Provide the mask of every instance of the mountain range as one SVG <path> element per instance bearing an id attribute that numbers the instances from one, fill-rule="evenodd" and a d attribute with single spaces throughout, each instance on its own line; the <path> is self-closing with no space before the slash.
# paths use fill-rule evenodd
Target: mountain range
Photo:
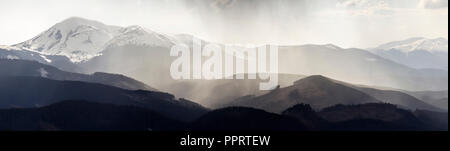
<path id="1" fill-rule="evenodd" d="M 193 41 L 197 37 L 185 34 L 175 35 L 158 33 L 140 26 L 123 27 L 107 25 L 100 22 L 76 17 L 72 17 L 57 24 L 31 39 L 12 46 L 0 46 L 0 124 L 0 130 L 448 130 L 448 64 L 448 44 L 447 40 L 442 38 L 435 39 L 417 38 L 393 42 L 369 49 L 343 48 L 332 44 L 279 46 L 279 84 L 275 89 L 267 91 L 259 91 L 260 79 L 248 79 L 248 73 L 237 73 L 233 75 L 247 77 L 243 79 L 189 80 L 175 80 L 170 77 L 170 65 L 176 58 L 169 55 L 171 47 L 176 44 L 185 44 L 192 50 L 196 45 L 201 47 L 213 43 L 205 40 Z M 236 46 L 233 48 L 245 51 L 253 48 Z M 226 44 L 217 44 L 222 48 Z"/>
<path id="2" fill-rule="evenodd" d="M 394 105 L 384 104 L 369 95 L 359 91 L 349 84 L 319 76 L 310 76 L 295 82 L 293 86 L 281 87 L 259 97 L 271 99 L 272 93 L 284 93 L 293 87 L 300 88 L 302 91 L 290 92 L 289 98 L 302 100 L 287 105 L 286 101 L 293 101 L 282 97 L 273 98 L 271 110 L 286 105 L 286 109 L 282 109 L 279 113 L 273 113 L 258 109 L 242 107 L 235 107 L 210 110 L 184 99 L 175 99 L 173 95 L 165 93 L 140 90 L 127 90 L 112 86 L 100 84 L 95 81 L 86 82 L 49 79 L 40 75 L 37 69 L 45 68 L 49 73 L 57 75 L 71 74 L 50 66 L 31 61 L 15 60 L 2 60 L 0 63 L 14 72 L 10 73 L 3 71 L 0 77 L 0 119 L 0 130 L 66 130 L 73 131 L 138 130 L 142 131 L 153 130 L 247 130 L 255 131 L 260 130 L 280 131 L 291 130 L 447 130 L 448 124 L 445 120 L 448 114 L 429 110 L 405 110 Z M 314 109 L 302 103 L 303 98 L 316 99 L 318 104 L 329 104 L 320 109 Z M 297 94 L 306 94 L 305 98 Z M 342 98 L 341 101 L 331 98 Z M 314 102 L 307 102 L 317 106 Z M 260 105 L 266 102 L 261 100 Z M 300 77 L 290 76 L 294 78 Z M 80 76 L 84 75 L 74 74 Z"/>
<path id="3" fill-rule="evenodd" d="M 307 105 L 302 104 L 296 105 L 288 109 L 281 114 L 275 114 L 256 109 L 239 107 L 225 108 L 211 111 L 196 119 L 189 122 L 170 118 L 148 109 L 134 106 L 125 106 L 73 100 L 59 102 L 48 106 L 36 108 L 26 108 L 0 109 L 0 130 L 17 131 L 129 131 L 157 131 L 180 130 L 199 130 L 206 131 L 217 130 L 258 131 L 262 130 L 269 131 L 280 131 L 293 130 L 297 131 L 316 130 L 337 131 L 360 130 L 369 130 L 373 131 L 378 130 L 390 131 L 399 130 L 448 130 L 448 124 L 444 119 L 448 118 L 448 114 L 444 114 L 436 112 L 424 111 L 409 112 L 409 111 L 397 108 L 393 105 L 385 104 L 368 104 L 353 106 L 348 106 L 342 105 L 330 107 L 318 112 L 313 110 Z"/>
<path id="4" fill-rule="evenodd" d="M 285 73 L 311 75 L 321 75 L 349 83 L 367 85 L 381 87 L 387 87 L 406 90 L 417 91 L 429 90 L 436 91 L 448 89 L 448 71 L 436 69 L 417 69 L 406 66 L 373 54 L 366 50 L 353 48 L 346 49 L 331 45 L 304 45 L 300 46 L 291 46 L 279 47 L 279 58 L 281 58 L 279 64 L 279 73 Z"/>
<path id="5" fill-rule="evenodd" d="M 128 77 L 122 75 L 105 73 L 97 72 L 90 75 L 69 72 L 63 71 L 55 67 L 47 65 L 34 61 L 22 60 L 0 59 L 0 76 L 22 76 L 41 77 L 55 80 L 64 81 L 80 81 L 94 83 L 98 83 L 117 87 L 125 89 L 134 90 L 140 90 L 157 91 L 157 90 L 143 83 Z"/>
<path id="6" fill-rule="evenodd" d="M 422 100 L 427 103 L 435 106 L 445 110 L 448 110 L 448 90 L 444 91 L 426 91 L 410 92 L 406 91 L 405 93 L 406 93 L 419 99 Z"/>
<path id="7" fill-rule="evenodd" d="M 194 119 L 208 111 L 208 110 L 200 105 L 185 99 L 177 99 L 172 95 L 167 93 L 138 90 L 128 90 L 106 85 L 76 81 L 58 81 L 40 77 L 24 76 L 0 76 L 0 108 L 22 108 L 41 107 L 67 100 L 84 100 L 99 103 L 134 106 L 151 109 L 167 117 L 188 121 Z"/>
<path id="8" fill-rule="evenodd" d="M 294 85 L 288 87 L 275 89 L 266 94 L 258 96 L 245 96 L 224 104 L 222 107 L 231 106 L 242 106 L 256 108 L 275 113 L 280 113 L 288 108 L 297 104 L 309 104 L 313 109 L 318 110 L 340 104 L 348 105 L 352 105 L 372 103 L 387 103 L 399 105 L 401 107 L 411 110 L 421 109 L 435 111 L 445 111 L 443 110 L 424 102 L 414 97 L 400 91 L 382 90 L 371 88 L 360 87 L 321 76 L 310 76 L 297 81 L 296 81 Z"/>
<path id="9" fill-rule="evenodd" d="M 443 38 L 429 39 L 421 37 L 412 38 L 400 41 L 396 41 L 380 45 L 376 48 L 368 49 L 373 53 L 380 56 L 385 58 L 407 66 L 419 69 L 435 69 L 448 70 L 448 40 Z"/>
<path id="10" fill-rule="evenodd" d="M 173 35 L 158 33 L 139 26 L 122 27 L 106 25 L 99 22 L 76 17 L 72 17 L 57 24 L 33 38 L 24 42 L 11 46 L 0 46 L 0 58 L 36 60 L 41 63 L 48 64 L 64 70 L 89 74 L 95 72 L 102 72 L 123 74 L 143 82 L 157 89 L 169 92 L 177 93 L 169 87 L 178 81 L 171 80 L 169 72 L 170 65 L 175 58 L 170 56 L 170 47 L 175 44 L 185 44 L 190 47 L 198 44 L 191 41 L 197 37 L 185 34 Z M 448 47 L 444 38 L 435 39 L 413 38 L 416 42 L 410 40 L 406 42 L 395 42 L 381 46 L 375 49 L 366 50 L 353 48 L 345 49 L 331 44 L 321 45 L 279 46 L 279 62 L 279 72 L 284 74 L 305 75 L 322 75 L 350 83 L 393 88 L 414 91 L 439 91 L 448 89 L 448 71 L 441 68 L 416 68 L 403 63 L 399 59 L 391 58 L 381 55 L 376 55 L 376 50 L 392 48 L 400 49 L 404 52 L 415 52 L 415 50 L 403 50 L 411 47 L 405 46 L 411 43 L 416 44 L 415 49 L 424 49 L 431 53 L 445 53 Z M 442 59 L 433 59 L 447 64 L 448 57 Z M 416 60 L 417 64 L 424 64 L 431 61 Z M 201 46 L 212 43 L 201 39 Z M 243 47 L 235 47 L 244 50 L 249 48 Z"/>

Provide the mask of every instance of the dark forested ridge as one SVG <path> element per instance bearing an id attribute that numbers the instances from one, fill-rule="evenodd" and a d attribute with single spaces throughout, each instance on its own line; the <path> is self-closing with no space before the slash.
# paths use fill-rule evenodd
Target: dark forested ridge
<path id="1" fill-rule="evenodd" d="M 54 130 L 99 131 L 122 130 L 144 131 L 165 130 L 179 130 L 184 129 L 185 123 L 167 117 L 147 109 L 131 106 L 122 106 L 81 101 L 64 101 L 48 106 L 39 108 L 19 109 L 6 109 L 0 110 L 0 130 L 30 131 L 43 130 L 56 131 Z"/>
<path id="2" fill-rule="evenodd" d="M 281 114 L 275 114 L 256 109 L 240 107 L 233 107 L 215 110 L 203 116 L 191 124 L 191 128 L 198 130 L 276 130 L 296 130 L 303 131 L 307 130 L 346 131 L 402 131 L 441 130 L 448 130 L 448 124 L 445 119 L 448 117 L 448 113 L 444 113 L 429 111 L 419 111 L 414 112 L 399 108 L 395 105 L 379 103 L 368 103 L 370 104 L 348 105 L 338 105 L 326 108 L 320 111 L 314 111 L 308 104 L 298 104 L 286 110 Z"/>
<path id="3" fill-rule="evenodd" d="M 68 81 L 79 81 L 86 82 L 103 84 L 131 90 L 140 90 L 157 91 L 157 90 L 141 82 L 125 76 L 117 74 L 113 74 L 98 72 L 89 75 L 64 71 L 52 66 L 40 63 L 36 61 L 3 59 L 0 59 L 0 76 L 23 76 L 42 77 L 55 80 Z"/>
<path id="4" fill-rule="evenodd" d="M 89 83 L 74 81 L 60 81 L 47 79 L 39 77 L 0 77 L 0 108 L 25 108 L 45 106 L 53 104 L 65 100 L 86 100 L 99 103 L 123 105 L 131 105 L 150 109 L 168 117 L 175 118 L 186 121 L 192 120 L 200 116 L 208 110 L 200 105 L 184 99 L 177 99 L 172 95 L 167 93 L 138 90 L 135 91 L 118 88 L 101 84 Z"/>
<path id="5" fill-rule="evenodd" d="M 171 118 L 147 108 L 125 105 L 117 105 L 98 103 L 91 101 L 62 101 L 45 107 L 33 108 L 22 108 L 0 109 L 0 130 L 12 131 L 31 130 L 66 130 L 71 131 L 75 130 L 102 131 L 114 130 L 125 131 L 160 131 L 169 130 L 220 131 L 308 131 L 326 130 L 324 131 L 357 131 L 376 130 L 391 131 L 430 130 L 448 130 L 448 123 L 441 120 L 448 118 L 448 114 L 428 111 L 417 111 L 413 113 L 409 111 L 397 108 L 393 105 L 385 104 L 347 105 L 339 105 L 328 108 L 318 112 L 313 110 L 309 105 L 301 104 L 292 107 L 280 114 L 276 114 L 256 109 L 241 107 L 233 107 L 220 109 L 211 111 L 191 122 L 186 122 L 181 119 Z"/>

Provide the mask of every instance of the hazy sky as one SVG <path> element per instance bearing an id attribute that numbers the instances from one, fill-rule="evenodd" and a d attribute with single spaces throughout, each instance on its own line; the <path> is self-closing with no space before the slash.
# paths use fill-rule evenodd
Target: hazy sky
<path id="1" fill-rule="evenodd" d="M 443 37 L 448 39 L 448 0 L 38 0 L 0 0 L 0 44 L 6 45 L 18 43 L 29 39 L 68 17 L 75 16 L 96 20 L 107 24 L 123 26 L 140 25 L 158 32 L 171 33 L 188 33 L 210 41 L 239 44 L 260 44 L 264 43 L 287 44 L 305 44 L 309 43 L 320 44 L 332 43 L 344 47 L 358 47 L 362 48 L 371 47 L 386 42 L 414 37 L 426 37 L 430 38 Z"/>

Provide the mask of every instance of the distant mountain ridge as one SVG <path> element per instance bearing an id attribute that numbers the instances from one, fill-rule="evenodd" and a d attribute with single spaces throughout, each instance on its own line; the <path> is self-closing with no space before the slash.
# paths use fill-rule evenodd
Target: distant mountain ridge
<path id="1" fill-rule="evenodd" d="M 75 81 L 60 81 L 39 77 L 7 76 L 0 76 L 0 104 L 0 108 L 20 108 L 41 107 L 67 100 L 84 100 L 97 103 L 134 106 L 148 109 L 170 118 L 178 119 L 187 121 L 195 119 L 209 110 L 200 105 L 185 99 L 177 99 L 172 95 L 167 93 L 138 90 L 128 90 L 102 84 L 90 83 Z"/>
<path id="2" fill-rule="evenodd" d="M 427 103 L 431 104 L 442 109 L 447 110 L 448 110 L 448 90 L 444 90 L 446 91 L 424 91 L 412 92 L 408 91 L 404 92 L 406 93 L 417 98 L 422 100 Z"/>
<path id="3" fill-rule="evenodd" d="M 51 66 L 39 63 L 34 61 L 20 60 L 0 59 L 0 76 L 23 76 L 40 77 L 63 81 L 80 81 L 94 83 L 98 83 L 117 87 L 125 89 L 134 90 L 140 90 L 157 91 L 157 90 L 143 83 L 128 77 L 122 75 L 112 74 L 97 72 L 93 74 L 89 75 L 84 74 L 67 72 Z"/>
<path id="4" fill-rule="evenodd" d="M 273 90 L 267 94 L 255 97 L 247 97 L 239 98 L 234 101 L 229 103 L 227 106 L 240 106 L 257 108 L 276 113 L 280 113 L 290 107 L 302 103 L 311 105 L 312 108 L 318 110 L 338 104 L 353 104 L 376 103 L 381 101 L 376 99 L 371 96 L 352 88 L 333 82 L 329 79 L 322 76 L 309 76 L 298 81 L 292 86 Z"/>
<path id="5" fill-rule="evenodd" d="M 321 75 L 349 83 L 385 87 L 414 91 L 439 91 L 448 89 L 448 71 L 432 69 L 432 70 L 415 69 L 407 66 L 379 56 L 365 50 L 356 48 L 344 49 L 337 47 L 332 47 L 329 45 L 303 45 L 299 46 L 279 46 L 279 72 L 284 73 L 308 75 Z"/>
<path id="6" fill-rule="evenodd" d="M 414 68 L 421 69 L 427 68 L 436 69 L 448 70 L 448 40 L 444 38 L 429 39 L 421 37 L 417 37 L 400 41 L 396 41 L 384 44 L 381 45 L 375 48 L 370 49 L 371 52 L 385 58 Z"/>
<path id="7" fill-rule="evenodd" d="M 82 72 L 81 68 L 78 65 L 73 63 L 68 57 L 60 55 L 51 55 L 43 54 L 37 51 L 29 49 L 24 48 L 20 48 L 12 46 L 0 46 L 0 59 L 19 60 L 25 60 L 36 61 L 40 63 L 54 66 L 67 71 L 76 72 Z"/>
<path id="8" fill-rule="evenodd" d="M 173 35 L 158 33 L 139 26 L 120 27 L 110 26 L 91 20 L 74 17 L 61 22 L 34 38 L 27 41 L 8 48 L 0 48 L 0 58 L 34 60 L 60 68 L 67 71 L 85 73 L 103 72 L 120 74 L 135 78 L 157 89 L 166 90 L 177 82 L 170 77 L 170 66 L 175 58 L 170 56 L 170 46 L 174 44 L 187 44 L 192 50 L 192 45 L 198 45 L 197 43 L 193 44 L 191 40 L 196 38 L 191 35 Z M 448 89 L 448 71 L 439 69 L 415 69 L 391 59 L 387 59 L 362 49 L 346 49 L 330 44 L 321 45 L 279 46 L 279 68 L 279 73 L 298 75 L 322 75 L 350 83 L 393 88 L 411 91 L 439 91 Z M 210 42 L 200 40 L 203 47 Z M 59 31 L 62 36 L 54 36 Z M 245 50 L 244 46 L 235 48 Z"/>
<path id="9" fill-rule="evenodd" d="M 448 40 L 444 38 L 440 38 L 430 39 L 422 37 L 413 37 L 415 38 L 410 38 L 405 40 L 399 41 L 390 42 L 385 44 L 383 44 L 373 49 L 388 50 L 393 50 L 393 49 L 401 51 L 405 53 L 407 53 L 420 50 L 424 51 L 433 52 L 448 52 Z"/>
<path id="10" fill-rule="evenodd" d="M 397 105 L 411 110 L 422 109 L 437 111 L 444 111 L 439 108 L 426 103 L 412 96 L 398 91 L 378 90 L 377 89 L 360 87 L 334 80 L 321 76 L 310 76 L 299 80 L 292 86 L 276 89 L 264 95 L 258 96 L 247 96 L 239 98 L 230 102 L 224 106 L 239 106 L 256 108 L 265 110 L 270 112 L 279 113 L 296 104 L 309 104 L 313 109 L 318 110 L 339 104 L 348 105 L 354 105 L 370 103 L 388 103 Z"/>

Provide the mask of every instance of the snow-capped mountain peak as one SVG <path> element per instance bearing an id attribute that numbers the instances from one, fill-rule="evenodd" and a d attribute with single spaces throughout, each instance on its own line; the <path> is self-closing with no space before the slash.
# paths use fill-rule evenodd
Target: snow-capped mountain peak
<path id="1" fill-rule="evenodd" d="M 384 44 L 376 48 L 369 50 L 373 53 L 378 55 L 382 57 L 407 66 L 419 69 L 437 69 L 448 70 L 448 40 L 444 38 L 439 38 L 431 39 L 420 37 L 415 37 L 417 38 L 412 38 L 401 41 L 396 41 Z"/>
<path id="2" fill-rule="evenodd" d="M 385 50 L 387 51 L 392 50 L 396 50 L 400 51 L 404 53 L 407 53 L 415 51 L 419 51 L 438 52 L 448 52 L 448 40 L 444 38 L 429 39 L 421 37 L 414 37 L 416 38 L 411 38 L 406 40 L 400 41 L 396 41 L 381 45 L 378 47 L 374 49 L 377 50 Z"/>
<path id="3" fill-rule="evenodd" d="M 55 55 L 64 56 L 70 59 L 71 62 L 76 63 L 87 61 L 94 57 L 101 55 L 103 50 L 107 48 L 128 45 L 134 45 L 156 47 L 170 47 L 175 44 L 180 43 L 188 44 L 193 38 L 184 37 L 180 39 L 179 37 L 158 33 L 140 26 L 136 25 L 126 27 L 122 27 L 106 25 L 100 22 L 76 17 L 72 17 L 56 24 L 50 28 L 31 39 L 21 43 L 11 46 L 20 50 L 27 50 L 39 53 L 42 55 Z"/>
<path id="4" fill-rule="evenodd" d="M 160 47 L 169 47 L 175 44 L 176 42 L 172 37 L 167 35 L 158 33 L 140 26 L 135 25 L 120 29 L 119 32 L 121 33 L 119 34 L 109 41 L 106 45 L 108 47 L 112 47 L 128 45 L 142 45 Z"/>
<path id="5" fill-rule="evenodd" d="M 54 26 L 35 37 L 24 42 L 14 45 L 15 46 L 20 48 L 31 49 L 47 55 L 61 55 L 66 56 L 73 62 L 79 62 L 87 60 L 95 56 L 102 51 L 105 44 L 119 33 L 120 27 L 109 26 L 99 22 L 76 17 L 72 17 L 54 25 Z"/>
<path id="6" fill-rule="evenodd" d="M 333 44 L 328 44 L 324 45 L 324 46 L 330 49 L 340 50 L 343 48 L 340 48 L 340 47 Z"/>

